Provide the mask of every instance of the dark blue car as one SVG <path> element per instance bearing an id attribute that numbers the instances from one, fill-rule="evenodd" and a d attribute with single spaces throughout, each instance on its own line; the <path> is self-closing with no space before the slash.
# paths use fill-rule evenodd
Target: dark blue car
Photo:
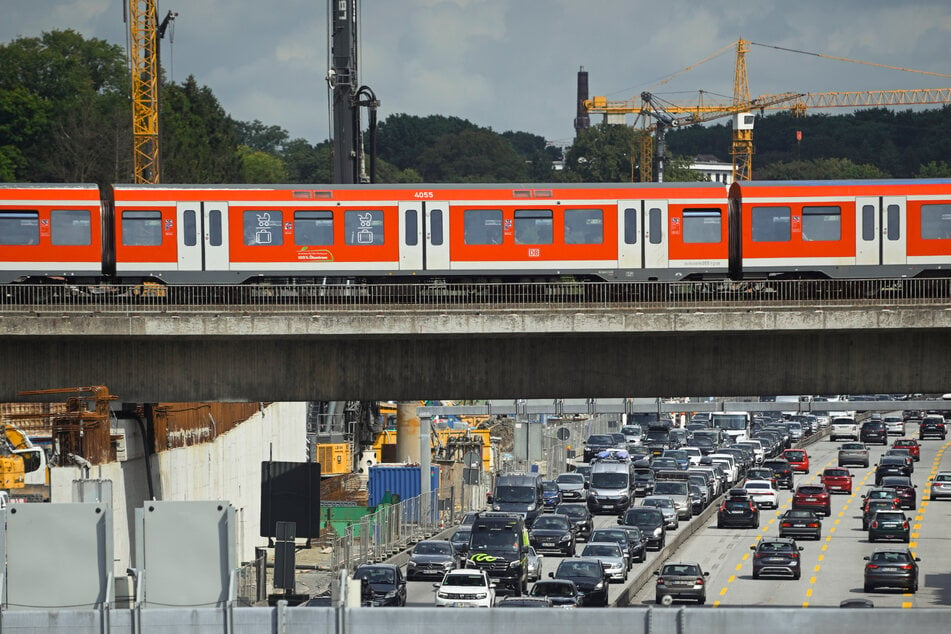
<path id="1" fill-rule="evenodd" d="M 558 506 L 562 501 L 562 494 L 560 489 L 555 481 L 542 481 L 544 510 L 547 512 L 553 512 L 556 506 Z"/>

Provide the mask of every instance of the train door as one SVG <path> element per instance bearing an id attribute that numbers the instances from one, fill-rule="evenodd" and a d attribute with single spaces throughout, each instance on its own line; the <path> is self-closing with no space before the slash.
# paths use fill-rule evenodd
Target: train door
<path id="1" fill-rule="evenodd" d="M 882 261 L 883 265 L 907 264 L 907 240 L 906 235 L 907 227 L 904 221 L 906 217 L 906 202 L 904 198 L 898 197 L 882 197 Z"/>
<path id="2" fill-rule="evenodd" d="M 426 231 L 426 246 L 425 269 L 432 271 L 446 271 L 450 270 L 449 235 L 449 223 L 448 204 L 443 201 L 436 202 L 430 201 L 425 205 Z"/>
<path id="3" fill-rule="evenodd" d="M 856 232 L 856 265 L 872 265 L 876 266 L 880 264 L 881 211 L 879 198 L 860 198 L 856 198 L 856 219 L 857 223 Z"/>
<path id="4" fill-rule="evenodd" d="M 422 270 L 424 266 L 424 247 L 422 238 L 424 234 L 423 219 L 423 203 L 419 202 L 399 203 L 400 245 L 400 261 L 399 266 L 400 270 Z"/>
<path id="5" fill-rule="evenodd" d="M 657 201 L 645 201 L 643 223 L 643 264 L 645 269 L 668 269 L 668 246 L 669 238 L 666 234 L 668 218 L 668 208 L 667 201 L 659 200 Z"/>
<path id="6" fill-rule="evenodd" d="M 618 268 L 626 270 L 639 270 L 643 268 L 642 245 L 642 232 L 641 201 L 633 200 L 618 201 L 617 220 L 619 229 L 618 234 Z"/>
<path id="7" fill-rule="evenodd" d="M 221 271 L 229 269 L 227 218 L 227 204 L 219 202 L 187 202 L 177 204 L 177 216 L 178 228 L 176 232 L 178 244 L 178 270 L 183 271 Z"/>

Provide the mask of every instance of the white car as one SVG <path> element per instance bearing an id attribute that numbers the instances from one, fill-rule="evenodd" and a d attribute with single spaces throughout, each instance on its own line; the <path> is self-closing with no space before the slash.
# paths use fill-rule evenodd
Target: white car
<path id="1" fill-rule="evenodd" d="M 697 447 L 688 446 L 681 449 L 686 452 L 689 460 L 690 466 L 698 466 L 703 455 L 701 449 Z"/>
<path id="2" fill-rule="evenodd" d="M 495 583 L 490 580 L 486 571 L 478 569 L 455 569 L 446 573 L 441 583 L 433 584 L 436 593 L 435 602 L 435 607 L 492 607 L 495 599 Z"/>
<path id="3" fill-rule="evenodd" d="M 750 480 L 745 483 L 743 487 L 748 493 L 752 501 L 760 508 L 778 508 L 777 493 L 770 482 L 766 480 Z"/>
<path id="4" fill-rule="evenodd" d="M 905 427 L 903 418 L 901 416 L 893 415 L 886 415 L 882 418 L 888 434 L 896 434 L 902 436 L 905 432 Z"/>

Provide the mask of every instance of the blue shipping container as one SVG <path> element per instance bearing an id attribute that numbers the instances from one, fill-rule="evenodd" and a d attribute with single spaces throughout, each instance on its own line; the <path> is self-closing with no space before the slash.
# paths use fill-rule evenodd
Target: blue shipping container
<path id="1" fill-rule="evenodd" d="M 368 494 L 368 505 L 373 508 L 380 504 L 386 494 L 397 495 L 401 501 L 420 496 L 420 465 L 377 465 L 369 467 Z M 430 490 L 434 492 L 439 489 L 439 466 L 434 464 L 431 468 Z"/>

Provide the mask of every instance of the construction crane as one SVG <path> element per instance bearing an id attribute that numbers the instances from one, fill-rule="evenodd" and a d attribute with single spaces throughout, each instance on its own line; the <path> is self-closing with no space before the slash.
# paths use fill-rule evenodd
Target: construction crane
<path id="1" fill-rule="evenodd" d="M 951 103 L 951 89 L 927 89 L 773 94 L 750 98 L 746 68 L 746 54 L 749 50 L 750 42 L 741 39 L 736 42 L 736 56 L 733 100 L 729 103 L 706 103 L 703 92 L 697 104 L 679 105 L 663 102 L 649 92 L 642 93 L 639 101 L 608 101 L 604 96 L 585 101 L 587 112 L 604 114 L 607 120 L 618 121 L 621 116 L 631 114 L 657 119 L 657 123 L 643 126 L 641 154 L 641 181 L 650 180 L 654 154 L 651 133 L 657 138 L 658 176 L 662 178 L 664 142 L 663 133 L 668 127 L 678 127 L 711 121 L 726 116 L 733 115 L 733 128 L 731 153 L 733 161 L 733 180 L 750 180 L 752 171 L 754 110 L 791 110 L 801 117 L 810 108 L 897 106 Z M 835 57 L 841 61 L 860 62 Z"/>
<path id="2" fill-rule="evenodd" d="M 132 85 L 133 129 L 133 180 L 139 184 L 156 184 L 160 182 L 159 140 L 159 101 L 158 90 L 160 70 L 159 55 L 159 40 L 163 38 L 170 23 L 178 16 L 170 10 L 160 24 L 157 18 L 157 0 L 129 0 L 130 58 Z"/>

